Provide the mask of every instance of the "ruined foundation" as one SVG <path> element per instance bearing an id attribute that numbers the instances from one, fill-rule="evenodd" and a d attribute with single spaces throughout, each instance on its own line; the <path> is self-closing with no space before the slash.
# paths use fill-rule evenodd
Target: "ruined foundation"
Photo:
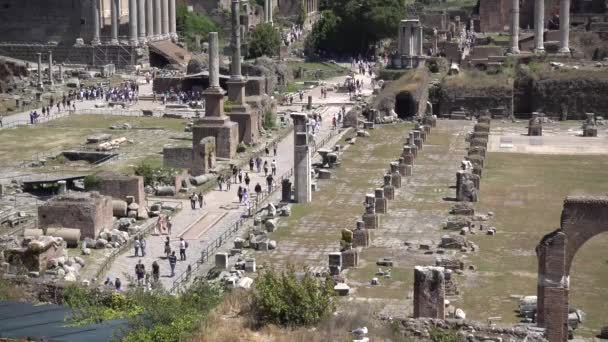
<path id="1" fill-rule="evenodd" d="M 445 288 L 444 267 L 416 266 L 414 272 L 414 318 L 426 317 L 430 318 L 445 319 Z"/>

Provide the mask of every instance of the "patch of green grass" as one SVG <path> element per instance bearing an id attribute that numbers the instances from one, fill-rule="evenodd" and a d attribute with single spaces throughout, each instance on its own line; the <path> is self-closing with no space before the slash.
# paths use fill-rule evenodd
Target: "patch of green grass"
<path id="1" fill-rule="evenodd" d="M 504 322 L 515 322 L 516 300 L 509 300 L 509 294 L 536 295 L 537 271 L 537 258 L 534 251 L 542 236 L 559 227 L 563 200 L 567 195 L 582 194 L 604 194 L 608 192 L 608 160 L 605 156 L 537 155 L 505 153 L 489 153 L 481 185 L 480 201 L 476 207 L 479 212 L 493 211 L 496 217 L 489 223 L 498 229 L 497 236 L 476 235 L 471 238 L 480 246 L 480 253 L 470 256 L 470 262 L 479 268 L 474 283 L 463 292 L 463 308 L 474 319 L 483 320 L 491 316 L 502 316 Z M 575 257 L 572 267 L 570 280 L 571 292 L 570 303 L 572 307 L 579 308 L 587 313 L 587 318 L 582 327 L 577 331 L 585 336 L 595 335 L 604 324 L 604 300 L 608 297 L 606 259 L 601 257 L 608 241 L 608 236 L 600 235 L 585 244 Z"/>

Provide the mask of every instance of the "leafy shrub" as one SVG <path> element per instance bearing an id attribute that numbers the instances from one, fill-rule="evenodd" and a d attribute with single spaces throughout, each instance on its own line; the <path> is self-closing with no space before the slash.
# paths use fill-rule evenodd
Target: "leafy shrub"
<path id="1" fill-rule="evenodd" d="M 174 177 L 176 173 L 176 170 L 169 168 L 159 167 L 155 167 L 145 162 L 141 162 L 138 166 L 135 167 L 134 172 L 135 174 L 144 178 L 144 185 L 152 185 L 156 183 L 169 184 L 173 182 Z"/>
<path id="2" fill-rule="evenodd" d="M 263 127 L 266 130 L 270 130 L 276 128 L 276 114 L 271 111 L 269 111 L 264 114 Z"/>
<path id="3" fill-rule="evenodd" d="M 247 146 L 242 142 L 240 142 L 237 147 L 236 152 L 239 153 L 245 152 L 247 150 Z"/>
<path id="4" fill-rule="evenodd" d="M 256 26 L 251 35 L 249 53 L 249 58 L 255 58 L 263 56 L 274 56 L 278 54 L 281 41 L 281 37 L 279 31 L 269 23 L 261 24 Z"/>
<path id="5" fill-rule="evenodd" d="M 435 328 L 430 331 L 430 337 L 431 341 L 436 342 L 459 342 L 460 338 L 452 331 L 445 331 Z"/>
<path id="6" fill-rule="evenodd" d="M 100 184 L 100 179 L 94 174 L 93 174 L 85 176 L 84 180 L 84 185 L 86 190 L 96 189 L 98 188 Z"/>
<path id="7" fill-rule="evenodd" d="M 286 271 L 279 273 L 272 270 L 267 270 L 258 277 L 254 292 L 253 305 L 257 319 L 261 323 L 270 323 L 288 326 L 296 326 L 316 324 L 331 314 L 335 306 L 334 300 L 333 281 L 328 277 L 324 282 L 315 279 L 307 269 L 302 280 L 298 280 L 294 268 L 290 267 Z"/>

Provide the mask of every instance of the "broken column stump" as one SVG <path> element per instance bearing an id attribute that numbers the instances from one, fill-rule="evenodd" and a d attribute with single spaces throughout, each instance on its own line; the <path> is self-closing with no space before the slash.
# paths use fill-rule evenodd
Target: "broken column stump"
<path id="1" fill-rule="evenodd" d="M 365 198 L 365 212 L 362 217 L 362 219 L 365 224 L 366 229 L 379 229 L 379 217 L 375 209 L 375 196 L 372 194 L 367 194 Z"/>
<path id="2" fill-rule="evenodd" d="M 414 318 L 426 317 L 440 319 L 445 319 L 445 280 L 443 267 L 421 266 L 416 266 L 414 272 Z"/>

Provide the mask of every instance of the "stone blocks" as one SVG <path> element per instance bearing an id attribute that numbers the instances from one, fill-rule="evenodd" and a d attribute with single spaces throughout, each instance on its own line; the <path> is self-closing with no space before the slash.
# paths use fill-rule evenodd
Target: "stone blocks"
<path id="1" fill-rule="evenodd" d="M 472 173 L 473 172 L 467 171 L 462 170 L 457 172 L 456 191 L 456 201 L 478 202 L 479 176 Z"/>
<path id="2" fill-rule="evenodd" d="M 215 267 L 218 269 L 223 270 L 228 269 L 228 257 L 229 259 L 228 253 L 216 253 L 215 256 Z"/>
<path id="3" fill-rule="evenodd" d="M 339 275 L 342 269 L 342 253 L 340 252 L 330 252 L 328 256 L 329 268 L 331 276 L 332 275 Z"/>
<path id="4" fill-rule="evenodd" d="M 400 188 L 402 179 L 401 180 L 401 175 L 399 172 L 399 164 L 396 162 L 392 162 L 391 161 L 390 166 L 391 184 L 396 188 Z"/>
<path id="5" fill-rule="evenodd" d="M 383 214 L 388 212 L 388 201 L 384 196 L 384 189 L 382 188 L 378 188 L 376 189 L 375 190 L 375 209 L 377 213 L 383 213 Z"/>
<path id="6" fill-rule="evenodd" d="M 445 288 L 444 267 L 416 266 L 414 272 L 414 318 L 429 317 L 427 318 L 445 319 Z"/>
<path id="7" fill-rule="evenodd" d="M 342 268 L 344 269 L 348 268 L 357 267 L 358 265 L 359 258 L 359 254 L 357 249 L 352 248 L 344 251 L 341 253 L 342 263 Z"/>
<path id="8" fill-rule="evenodd" d="M 94 239 L 98 237 L 100 232 L 104 230 L 111 230 L 113 222 L 113 212 L 112 201 L 110 197 L 101 195 L 97 192 L 89 193 L 72 193 L 55 197 L 43 205 L 38 207 L 38 222 L 39 228 L 58 227 L 74 228 L 81 230 L 81 238 L 90 238 Z"/>
<path id="9" fill-rule="evenodd" d="M 291 202 L 292 198 L 292 183 L 290 179 L 288 178 L 284 178 L 281 184 L 281 194 L 282 192 L 281 201 L 283 202 L 287 202 L 287 203 Z"/>
<path id="10" fill-rule="evenodd" d="M 353 235 L 352 244 L 353 248 L 362 247 L 368 247 L 370 244 L 370 235 L 368 230 L 364 228 L 364 222 L 359 220 L 358 225 L 358 227 L 360 222 L 361 226 L 361 227 L 356 229 L 353 231 Z"/>
<path id="11" fill-rule="evenodd" d="M 238 144 L 238 124 L 229 120 L 227 117 L 204 117 L 195 123 L 192 130 L 193 132 L 193 144 L 198 145 L 205 137 L 214 137 L 216 146 L 216 156 L 220 158 L 233 159 L 236 155 L 236 148 Z"/>
<path id="12" fill-rule="evenodd" d="M 216 141 L 214 137 L 210 136 L 209 137 L 205 137 L 197 141 L 193 140 L 192 156 L 191 163 L 191 174 L 196 177 L 197 176 L 209 173 L 211 169 L 215 168 L 216 162 Z"/>
<path id="13" fill-rule="evenodd" d="M 392 184 L 392 175 L 388 174 L 384 176 L 384 186 L 383 184 L 384 193 L 385 197 L 389 200 L 394 200 L 395 196 L 395 188 Z"/>
<path id="14" fill-rule="evenodd" d="M 140 176 L 128 176 L 110 172 L 105 172 L 97 175 L 99 182 L 95 189 L 102 195 L 110 196 L 116 199 L 125 200 L 129 197 L 133 197 L 133 201 L 138 204 L 138 217 L 147 217 L 146 208 L 145 210 L 146 204 L 144 188 L 144 179 Z"/>

